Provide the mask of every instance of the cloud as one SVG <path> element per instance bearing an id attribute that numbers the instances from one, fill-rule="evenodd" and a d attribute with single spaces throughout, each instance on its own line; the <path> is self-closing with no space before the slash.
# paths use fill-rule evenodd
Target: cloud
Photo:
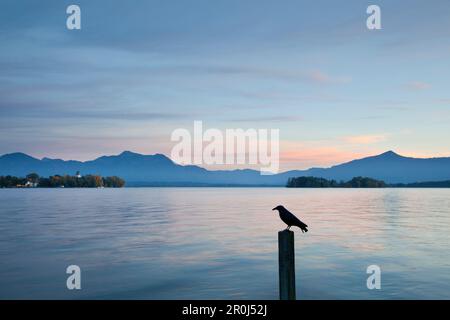
<path id="1" fill-rule="evenodd" d="M 373 144 L 384 141 L 388 138 L 386 134 L 375 134 L 373 135 L 362 135 L 348 136 L 343 138 L 344 141 L 348 143 L 355 144 Z"/>
<path id="2" fill-rule="evenodd" d="M 49 103 L 45 106 L 40 103 L 27 102 L 17 103 L 5 102 L 7 103 L 0 103 L 0 115 L 6 119 L 7 116 L 9 120 L 16 119 L 39 119 L 40 121 L 44 119 L 51 120 L 57 119 L 62 120 L 62 119 L 71 120 L 76 124 L 76 120 L 83 120 L 101 121 L 106 120 L 141 121 L 157 121 L 187 119 L 194 116 L 194 113 L 179 112 L 164 112 L 128 111 L 123 107 L 124 111 L 109 109 L 72 109 L 55 107 L 54 103 Z"/>
<path id="3" fill-rule="evenodd" d="M 407 84 L 407 88 L 414 91 L 420 91 L 425 90 L 431 88 L 431 86 L 429 83 L 418 81 L 414 81 Z"/>
<path id="4" fill-rule="evenodd" d="M 351 82 L 351 78 L 349 77 L 343 77 L 341 76 L 337 77 L 333 77 L 321 71 L 316 70 L 308 73 L 307 76 L 312 82 L 314 82 L 322 84 L 343 84 Z"/>
<path id="5" fill-rule="evenodd" d="M 351 78 L 344 76 L 337 76 L 331 75 L 319 70 L 308 71 L 306 70 L 289 70 L 281 68 L 267 68 L 258 66 L 238 65 L 212 65 L 214 64 L 204 65 L 191 64 L 189 65 L 153 66 L 148 69 L 153 72 L 159 72 L 163 74 L 172 74 L 185 75 L 191 77 L 195 75 L 240 76 L 244 76 L 268 79 L 268 78 L 286 81 L 296 81 L 317 84 L 343 84 L 351 82 Z"/>
<path id="6" fill-rule="evenodd" d="M 249 117 L 237 118 L 231 119 L 231 121 L 236 122 L 247 122 L 251 123 L 258 122 L 298 122 L 303 120 L 301 117 L 297 116 L 287 115 L 289 116 L 283 116 L 279 115 L 281 116 L 276 116 L 256 117 Z"/>
<path id="7" fill-rule="evenodd" d="M 114 112 L 108 111 L 102 112 L 92 111 L 88 111 L 82 112 L 74 111 L 72 112 L 68 112 L 57 114 L 55 115 L 57 116 L 70 119 L 83 118 L 99 120 L 122 120 L 139 121 L 137 120 L 146 121 L 156 121 L 176 119 L 185 119 L 192 115 L 188 114 L 180 114 L 160 112 Z"/>
<path id="8" fill-rule="evenodd" d="M 296 169 L 308 169 L 312 167 L 327 167 L 356 159 L 361 158 L 371 153 L 346 150 L 336 147 L 320 145 L 320 143 L 303 143 L 286 141 L 282 141 L 280 148 L 280 163 L 282 171 Z"/>
<path id="9" fill-rule="evenodd" d="M 450 104 L 450 98 L 444 98 L 440 99 L 437 99 L 435 100 L 437 103 Z"/>

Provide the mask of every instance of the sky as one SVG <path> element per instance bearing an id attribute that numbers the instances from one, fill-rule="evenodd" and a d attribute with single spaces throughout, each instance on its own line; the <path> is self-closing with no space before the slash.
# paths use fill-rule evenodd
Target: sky
<path id="1" fill-rule="evenodd" d="M 174 144 L 169 138 L 176 128 L 193 129 L 194 120 L 201 120 L 206 128 L 280 129 L 281 170 L 326 166 L 391 150 L 403 155 L 419 157 L 450 156 L 450 4 L 449 0 L 421 1 L 348 0 L 344 1 L 185 0 L 181 1 L 16 0 L 3 0 L 0 5 L 0 153 L 22 152 L 38 157 L 86 160 L 127 150 L 147 154 L 161 153 L 169 155 Z M 367 8 L 371 3 L 381 7 L 382 30 L 367 30 Z M 81 7 L 81 30 L 68 30 L 66 9 L 72 3 Z"/>

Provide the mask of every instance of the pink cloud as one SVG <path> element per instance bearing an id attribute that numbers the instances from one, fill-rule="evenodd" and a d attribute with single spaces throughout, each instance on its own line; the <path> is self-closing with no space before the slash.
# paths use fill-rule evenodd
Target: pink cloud
<path id="1" fill-rule="evenodd" d="M 374 134 L 372 135 L 362 135 L 348 136 L 343 139 L 345 142 L 353 144 L 372 144 L 384 141 L 388 138 L 386 134 Z"/>
<path id="2" fill-rule="evenodd" d="M 297 142 L 282 141 L 280 148 L 280 164 L 283 171 L 293 169 L 307 169 L 313 167 L 326 167 L 338 164 L 377 153 L 378 152 L 367 152 L 367 150 L 356 151 L 346 150 L 337 147 L 329 146 L 312 146 L 309 144 L 295 143 Z"/>

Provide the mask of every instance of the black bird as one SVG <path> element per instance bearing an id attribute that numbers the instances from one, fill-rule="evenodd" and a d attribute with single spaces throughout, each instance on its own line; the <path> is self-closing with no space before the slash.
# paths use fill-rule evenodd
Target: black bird
<path id="1" fill-rule="evenodd" d="M 302 231 L 303 233 L 308 231 L 307 227 L 308 227 L 306 224 L 301 221 L 293 214 L 289 211 L 283 206 L 282 205 L 278 205 L 278 206 L 272 209 L 273 210 L 278 210 L 281 220 L 288 225 L 287 230 L 289 230 L 291 226 L 295 226 L 299 227 Z"/>

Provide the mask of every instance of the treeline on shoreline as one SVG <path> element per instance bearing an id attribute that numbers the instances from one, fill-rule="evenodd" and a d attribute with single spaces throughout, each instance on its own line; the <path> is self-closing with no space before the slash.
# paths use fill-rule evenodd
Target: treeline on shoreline
<path id="1" fill-rule="evenodd" d="M 378 180 L 366 177 L 355 177 L 347 182 L 341 181 L 339 182 L 335 180 L 328 180 L 324 178 L 321 178 L 309 176 L 303 176 L 301 177 L 297 177 L 289 178 L 286 187 L 291 188 L 383 188 L 387 186 L 385 182 Z"/>
<path id="2" fill-rule="evenodd" d="M 78 173 L 76 176 L 64 175 L 55 175 L 47 177 L 40 177 L 36 173 L 32 173 L 23 178 L 24 177 L 6 176 L 0 176 L 0 188 L 22 188 L 26 187 L 47 188 L 103 188 L 101 187 L 110 188 L 120 188 L 125 186 L 125 182 L 122 178 L 115 176 L 107 177 L 103 177 L 99 175 L 88 175 L 80 176 Z"/>
<path id="3" fill-rule="evenodd" d="M 383 181 L 367 177 L 355 177 L 348 181 L 342 181 L 330 180 L 322 178 L 309 176 L 304 176 L 298 177 L 289 178 L 286 187 L 291 188 L 450 188 L 450 181 L 440 181 L 420 182 L 404 184 L 405 183 L 388 184 Z"/>
<path id="4" fill-rule="evenodd" d="M 450 180 L 445 180 L 447 181 L 438 181 L 420 182 L 405 184 L 401 183 L 395 184 L 390 184 L 389 187 L 396 188 L 450 188 Z"/>

